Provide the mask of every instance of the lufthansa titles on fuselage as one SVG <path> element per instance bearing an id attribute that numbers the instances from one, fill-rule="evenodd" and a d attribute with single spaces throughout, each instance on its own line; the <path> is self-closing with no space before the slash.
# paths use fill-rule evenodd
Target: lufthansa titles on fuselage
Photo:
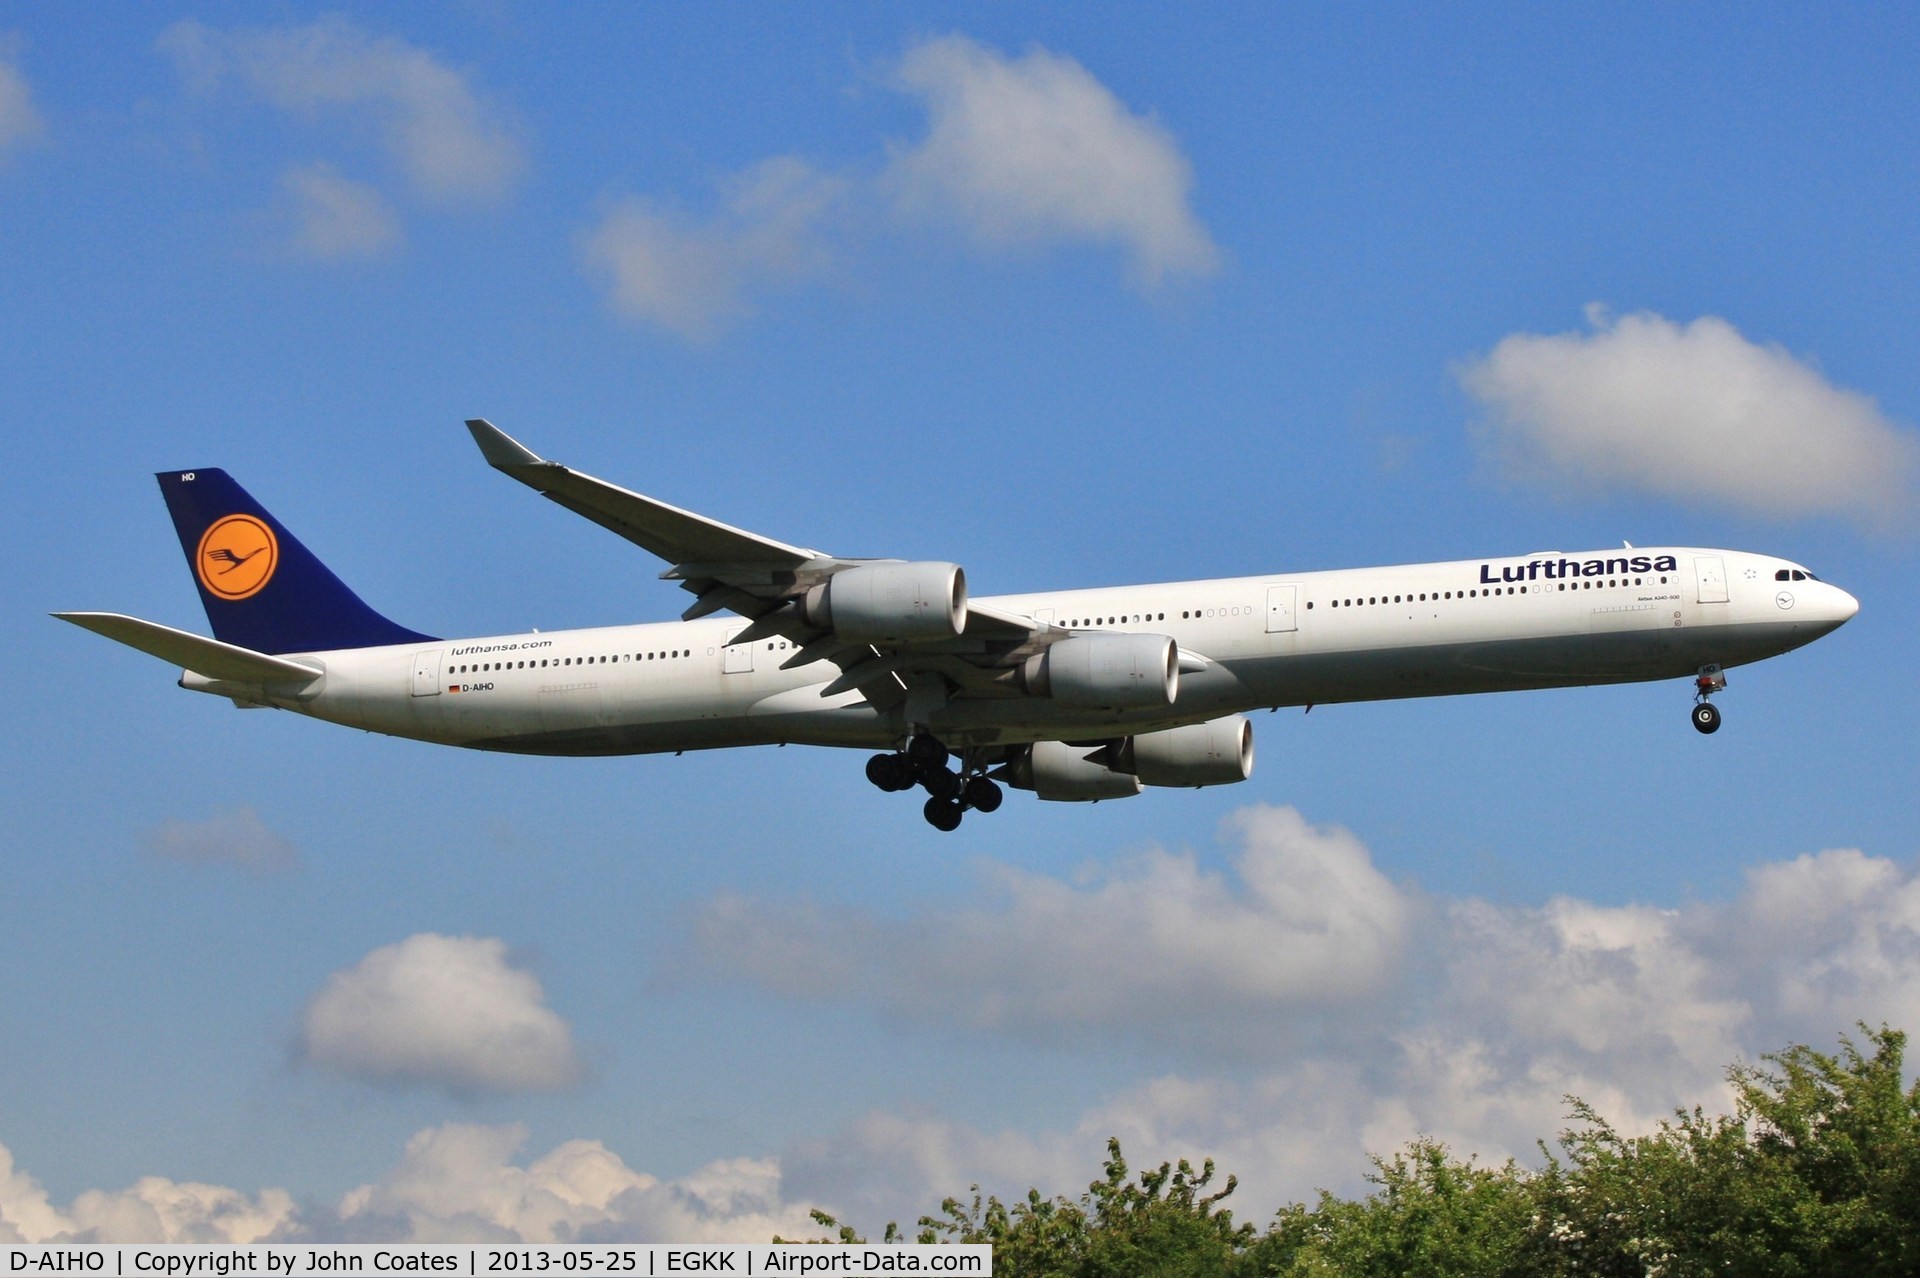
<path id="1" fill-rule="evenodd" d="M 1494 575 L 1496 565 L 1485 563 L 1480 564 L 1479 581 L 1483 584 L 1497 584 L 1546 579 L 1550 580 L 1640 573 L 1677 571 L 1677 558 L 1672 555 L 1634 555 L 1628 556 L 1579 560 L 1567 558 L 1529 560 L 1525 562 L 1497 565 L 1499 576 Z"/>

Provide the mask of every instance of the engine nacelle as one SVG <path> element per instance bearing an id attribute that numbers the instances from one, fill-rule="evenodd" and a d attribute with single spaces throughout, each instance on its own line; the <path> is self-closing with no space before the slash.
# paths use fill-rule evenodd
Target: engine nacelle
<path id="1" fill-rule="evenodd" d="M 1056 643 L 1027 661 L 1022 671 L 1027 691 L 1073 708 L 1149 708 L 1171 706 L 1177 697 L 1179 672 L 1178 648 L 1173 639 L 1165 635 L 1126 633 L 1079 634 Z"/>
<path id="2" fill-rule="evenodd" d="M 1012 764 L 1006 778 L 1012 787 L 1034 791 L 1041 800 L 1064 801 L 1095 801 L 1137 796 L 1143 788 L 1138 777 L 1113 770 L 1087 756 L 1097 752 L 1094 748 L 1069 745 L 1063 742 L 1043 741 L 1035 744 Z"/>
<path id="3" fill-rule="evenodd" d="M 1251 724 L 1244 715 L 1233 715 L 1206 722 L 1134 736 L 1122 753 L 1130 771 L 1145 785 L 1191 787 L 1238 783 L 1249 778 L 1253 767 L 1253 736 Z"/>
<path id="4" fill-rule="evenodd" d="M 802 612 L 807 625 L 831 630 L 838 638 L 861 641 L 958 637 L 965 625 L 967 600 L 964 572 L 957 564 L 928 561 L 865 564 L 842 570 L 806 592 Z"/>

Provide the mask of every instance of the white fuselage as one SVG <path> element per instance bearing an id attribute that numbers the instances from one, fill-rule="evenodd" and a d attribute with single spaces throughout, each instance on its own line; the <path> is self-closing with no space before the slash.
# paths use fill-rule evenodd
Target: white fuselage
<path id="1" fill-rule="evenodd" d="M 930 730 L 957 747 L 1081 739 L 1152 731 L 1259 708 L 1686 677 L 1708 665 L 1733 666 L 1792 650 L 1834 629 L 1858 610 L 1854 598 L 1781 559 L 1733 551 L 1662 547 L 1237 578 L 998 597 L 978 602 L 1077 631 L 1145 632 L 1173 637 L 1187 662 L 1173 706 L 1149 711 L 1068 710 L 1010 685 L 952 698 L 931 716 Z M 879 709 L 855 689 L 822 696 L 842 667 L 822 660 L 784 668 L 795 648 L 779 637 L 735 643 L 747 620 L 714 618 L 306 654 L 326 675 L 296 696 L 185 676 L 185 686 L 397 736 L 465 747 L 537 754 L 604 755 L 785 743 L 889 749 L 909 730 L 899 709 Z"/>

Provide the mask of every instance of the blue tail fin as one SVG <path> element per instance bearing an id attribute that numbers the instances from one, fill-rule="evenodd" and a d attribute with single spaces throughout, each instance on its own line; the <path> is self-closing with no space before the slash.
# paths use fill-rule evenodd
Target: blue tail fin
<path id="1" fill-rule="evenodd" d="M 390 621 L 366 605 L 253 498 L 221 469 L 158 473 L 157 477 L 217 640 L 271 655 L 435 641 Z"/>

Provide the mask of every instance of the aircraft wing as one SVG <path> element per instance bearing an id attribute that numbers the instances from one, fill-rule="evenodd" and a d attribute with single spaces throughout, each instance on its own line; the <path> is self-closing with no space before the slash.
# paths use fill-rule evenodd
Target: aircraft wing
<path id="1" fill-rule="evenodd" d="M 482 418 L 465 423 L 489 464 L 566 508 L 590 519 L 674 565 L 705 564 L 792 571 L 810 562 L 826 559 L 820 553 L 749 533 L 630 491 L 539 457 Z"/>
<path id="2" fill-rule="evenodd" d="M 664 578 L 677 580 L 697 598 L 682 616 L 688 620 L 723 610 L 736 612 L 753 622 L 733 640 L 737 643 L 782 636 L 796 644 L 788 665 L 826 659 L 840 665 L 844 674 L 827 686 L 827 696 L 855 687 L 878 705 L 897 702 L 914 676 L 938 673 L 962 692 L 1009 695 L 1006 676 L 1021 660 L 1066 636 L 1068 632 L 1020 614 L 969 602 L 960 638 L 880 645 L 847 643 L 805 622 L 799 605 L 807 590 L 838 572 L 873 560 L 839 558 L 751 533 L 600 480 L 539 456 L 482 418 L 465 423 L 491 466 L 669 562 Z"/>

